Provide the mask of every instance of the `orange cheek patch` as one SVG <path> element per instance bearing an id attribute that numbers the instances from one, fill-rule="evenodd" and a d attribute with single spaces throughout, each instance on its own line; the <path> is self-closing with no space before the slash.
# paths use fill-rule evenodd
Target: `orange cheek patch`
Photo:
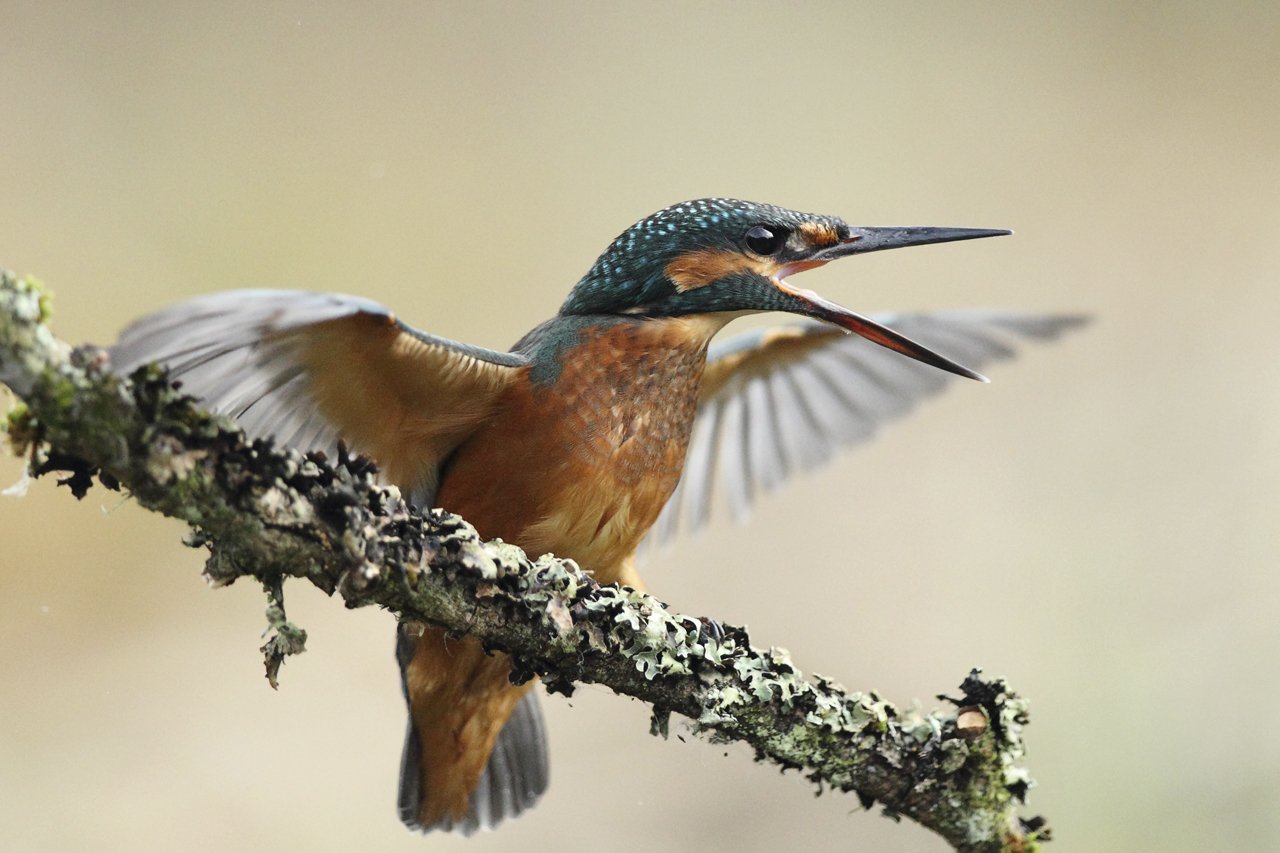
<path id="1" fill-rule="evenodd" d="M 736 251 L 705 249 L 685 253 L 670 261 L 665 268 L 666 276 L 675 284 L 678 291 L 683 292 L 703 287 L 735 273 L 752 272 L 767 276 L 771 274 L 775 266 L 768 262 L 751 259 Z"/>
<path id="2" fill-rule="evenodd" d="M 834 245 L 839 242 L 839 237 L 834 227 L 813 221 L 805 221 L 796 228 L 802 234 L 809 245 L 815 248 L 824 248 Z"/>

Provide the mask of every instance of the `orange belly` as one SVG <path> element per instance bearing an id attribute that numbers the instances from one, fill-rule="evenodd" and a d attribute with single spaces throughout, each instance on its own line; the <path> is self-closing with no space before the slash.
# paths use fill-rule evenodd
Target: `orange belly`
<path id="1" fill-rule="evenodd" d="M 697 402 L 697 392 L 705 360 L 705 341 L 689 341 L 683 348 L 670 339 L 687 340 L 678 321 L 632 321 L 590 330 L 565 356 L 555 383 L 520 382 L 507 393 L 494 417 L 456 450 L 445 471 L 436 503 L 467 518 L 485 538 L 500 537 L 535 556 L 548 552 L 572 558 L 604 584 L 614 582 L 679 481 Z"/>

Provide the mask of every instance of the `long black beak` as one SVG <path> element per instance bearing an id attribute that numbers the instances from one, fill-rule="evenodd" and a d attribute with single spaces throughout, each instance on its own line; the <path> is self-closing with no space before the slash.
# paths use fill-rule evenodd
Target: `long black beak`
<path id="1" fill-rule="evenodd" d="M 1010 235 L 1010 230 L 934 227 L 850 227 L 849 236 L 837 244 L 819 252 L 812 258 L 816 261 L 827 261 L 850 255 L 905 247 Z"/>
<path id="2" fill-rule="evenodd" d="M 866 317 L 827 300 L 811 291 L 792 287 L 782 280 L 787 273 L 821 265 L 832 260 L 854 254 L 912 246 L 1007 235 L 1013 232 L 1006 230 L 927 227 L 852 227 L 847 238 L 782 271 L 774 280 L 775 286 L 802 304 L 800 312 L 831 323 L 909 357 L 957 375 L 983 382 L 989 381 L 984 376 Z"/>

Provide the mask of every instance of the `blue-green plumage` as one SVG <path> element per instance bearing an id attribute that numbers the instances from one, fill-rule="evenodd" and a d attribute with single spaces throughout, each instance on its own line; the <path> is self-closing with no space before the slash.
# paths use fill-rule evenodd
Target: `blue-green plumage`
<path id="1" fill-rule="evenodd" d="M 530 360 L 530 380 L 537 385 L 546 386 L 554 383 L 559 379 L 565 355 L 579 344 L 581 331 L 611 321 L 611 317 L 591 315 L 567 316 L 560 315 L 541 323 L 521 338 L 512 349 Z"/>
<path id="2" fill-rule="evenodd" d="M 726 310 L 683 301 L 677 304 L 686 311 L 661 304 L 677 292 L 677 286 L 666 276 L 665 267 L 675 257 L 683 253 L 706 250 L 747 251 L 742 238 L 753 226 L 764 225 L 789 233 L 808 222 L 847 235 L 849 228 L 840 218 L 803 213 L 763 203 L 723 198 L 707 198 L 677 203 L 646 217 L 619 235 L 575 286 L 559 312 L 574 315 L 615 313 L 652 307 L 657 313 L 669 316 L 707 310 Z"/>

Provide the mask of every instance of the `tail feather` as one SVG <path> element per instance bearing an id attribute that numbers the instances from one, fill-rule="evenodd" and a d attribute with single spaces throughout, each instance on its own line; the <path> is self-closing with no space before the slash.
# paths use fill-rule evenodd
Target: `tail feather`
<path id="1" fill-rule="evenodd" d="M 547 787 L 549 780 L 546 740 L 540 707 L 535 692 L 525 691 L 498 733 L 478 781 L 468 795 L 465 813 L 459 814 L 438 806 L 427 808 L 433 787 L 445 788 L 450 780 L 432 779 L 432 773 L 449 766 L 448 761 L 432 761 L 435 757 L 424 750 L 424 735 L 419 730 L 413 702 L 429 701 L 429 697 L 411 695 L 407 673 L 417 650 L 419 637 L 403 629 L 399 632 L 397 655 L 402 671 L 402 684 L 410 712 L 401 764 L 397 806 L 400 819 L 410 828 L 424 832 L 440 829 L 469 835 L 479 829 L 492 829 L 503 820 L 517 816 L 535 804 Z M 430 762 L 435 768 L 434 772 L 426 766 Z"/>

